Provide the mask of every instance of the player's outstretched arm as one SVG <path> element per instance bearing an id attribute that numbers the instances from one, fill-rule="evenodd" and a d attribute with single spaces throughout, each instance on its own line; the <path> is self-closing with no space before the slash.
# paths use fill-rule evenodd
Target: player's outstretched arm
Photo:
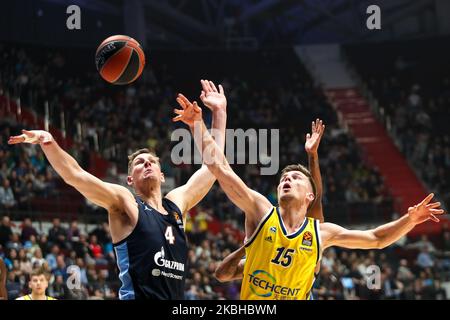
<path id="1" fill-rule="evenodd" d="M 203 165 L 190 178 L 187 183 L 175 189 L 168 193 L 167 198 L 176 203 L 182 212 L 189 210 L 205 197 L 213 185 L 216 179 L 214 175 L 208 170 L 207 166 Z M 226 109 L 227 103 L 223 88 L 220 84 L 218 90 L 212 81 L 205 80 L 201 80 L 202 90 L 200 97 L 202 101 L 212 112 L 212 133 L 217 144 L 222 151 L 224 150 L 225 142 L 226 116 L 227 118 Z M 177 98 L 177 102 L 184 107 L 191 102 L 181 94 Z"/>
<path id="2" fill-rule="evenodd" d="M 10 137 L 7 144 L 29 143 L 34 144 L 39 144 L 51 165 L 67 184 L 71 185 L 86 197 L 87 199 L 111 212 L 119 211 L 123 205 L 125 197 L 133 197 L 130 191 L 126 188 L 122 186 L 104 182 L 81 168 L 74 158 L 67 153 L 59 146 L 50 133 L 42 130 L 31 130 L 33 131 L 22 130 L 22 134 L 17 136 Z"/>
<path id="3" fill-rule="evenodd" d="M 245 261 L 245 247 L 243 246 L 238 249 L 227 256 L 218 266 L 215 271 L 214 276 L 221 282 L 226 282 L 234 280 L 238 280 L 243 278 L 243 273 Z"/>
<path id="4" fill-rule="evenodd" d="M 252 230 L 259 222 L 263 215 L 273 206 L 265 197 L 248 187 L 235 173 L 230 166 L 223 152 L 216 143 L 208 131 L 202 119 L 202 109 L 194 102 L 186 105 L 180 104 L 183 109 L 175 109 L 174 112 L 179 115 L 172 120 L 177 121 L 182 121 L 189 126 L 198 149 L 201 151 L 203 162 L 218 180 L 221 187 L 227 195 L 230 200 L 246 214 L 246 221 L 251 227 L 247 231 Z"/>
<path id="5" fill-rule="evenodd" d="M 323 223 L 324 219 L 322 203 L 322 197 L 323 191 L 321 174 L 319 165 L 318 148 L 325 129 L 325 125 L 323 123 L 321 119 L 315 119 L 317 120 L 312 122 L 311 131 L 311 135 L 309 132 L 306 136 L 305 149 L 308 155 L 308 160 L 309 170 L 315 183 L 316 187 L 316 197 L 313 205 L 308 216 L 318 220 Z"/>
<path id="6" fill-rule="evenodd" d="M 354 230 L 349 230 L 334 224 L 328 223 L 321 224 L 323 247 L 337 246 L 354 249 L 381 249 L 390 245 L 398 240 L 409 232 L 417 225 L 428 220 L 439 222 L 439 220 L 436 216 L 444 213 L 444 210 L 440 209 L 440 202 L 430 203 L 434 195 L 432 192 L 420 203 L 408 209 L 408 213 L 396 220 L 373 229 L 364 231 Z"/>

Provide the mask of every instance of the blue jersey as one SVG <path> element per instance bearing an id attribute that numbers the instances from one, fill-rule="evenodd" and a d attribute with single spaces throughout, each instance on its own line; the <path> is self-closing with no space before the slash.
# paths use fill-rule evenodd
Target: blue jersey
<path id="1" fill-rule="evenodd" d="M 187 272 L 187 243 L 180 209 L 171 201 L 165 198 L 162 202 L 164 208 L 170 214 L 164 215 L 144 202 L 137 196 L 136 201 L 138 205 L 138 222 L 129 236 L 114 245 L 114 250 L 119 271 L 119 277 L 122 283 L 119 293 L 120 300 L 141 299 L 184 299 L 185 279 Z"/>

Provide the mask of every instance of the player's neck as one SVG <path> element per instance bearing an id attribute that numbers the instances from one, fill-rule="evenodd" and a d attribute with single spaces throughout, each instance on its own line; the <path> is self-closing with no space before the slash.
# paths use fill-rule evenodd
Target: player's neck
<path id="1" fill-rule="evenodd" d="M 298 229 L 301 225 L 306 217 L 307 209 L 304 205 L 296 203 L 292 201 L 281 202 L 279 208 L 282 219 L 285 226 L 292 231 Z"/>
<path id="2" fill-rule="evenodd" d="M 136 190 L 137 195 L 145 202 L 152 207 L 157 210 L 164 213 L 165 211 L 162 205 L 162 196 L 160 187 L 151 186 L 151 187 L 144 188 L 139 190 Z"/>
<path id="3" fill-rule="evenodd" d="M 46 298 L 45 292 L 44 294 L 40 294 L 34 293 L 32 291 L 31 295 L 31 299 L 34 300 L 46 300 L 47 296 Z"/>

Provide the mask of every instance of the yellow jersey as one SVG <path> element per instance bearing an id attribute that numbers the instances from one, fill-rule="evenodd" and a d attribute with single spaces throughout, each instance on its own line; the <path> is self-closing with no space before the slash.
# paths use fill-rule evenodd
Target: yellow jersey
<path id="1" fill-rule="evenodd" d="M 31 294 L 30 294 L 16 298 L 16 300 L 33 300 L 31 296 Z M 47 295 L 45 300 L 56 300 L 58 299 L 48 296 Z"/>
<path id="2" fill-rule="evenodd" d="M 246 261 L 244 267 L 241 294 L 241 300 L 300 300 L 311 299 L 311 290 L 315 278 L 314 271 L 321 255 L 319 221 L 312 218 L 306 217 L 300 228 L 292 234 L 288 234 L 278 208 L 273 207 L 263 218 L 254 233 L 245 244 L 246 252 Z"/>

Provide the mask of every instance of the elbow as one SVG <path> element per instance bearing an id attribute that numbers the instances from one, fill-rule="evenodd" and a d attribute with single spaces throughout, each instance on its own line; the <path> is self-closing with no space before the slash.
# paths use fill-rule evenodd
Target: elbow
<path id="1" fill-rule="evenodd" d="M 219 273 L 217 271 L 214 273 L 214 277 L 217 278 L 215 279 L 222 283 L 226 282 L 228 281 L 227 277 L 223 274 Z"/>
<path id="2" fill-rule="evenodd" d="M 230 278 L 224 270 L 223 270 L 220 265 L 219 267 L 217 267 L 214 273 L 214 277 L 220 282 L 223 283 L 231 280 L 230 279 Z"/>

